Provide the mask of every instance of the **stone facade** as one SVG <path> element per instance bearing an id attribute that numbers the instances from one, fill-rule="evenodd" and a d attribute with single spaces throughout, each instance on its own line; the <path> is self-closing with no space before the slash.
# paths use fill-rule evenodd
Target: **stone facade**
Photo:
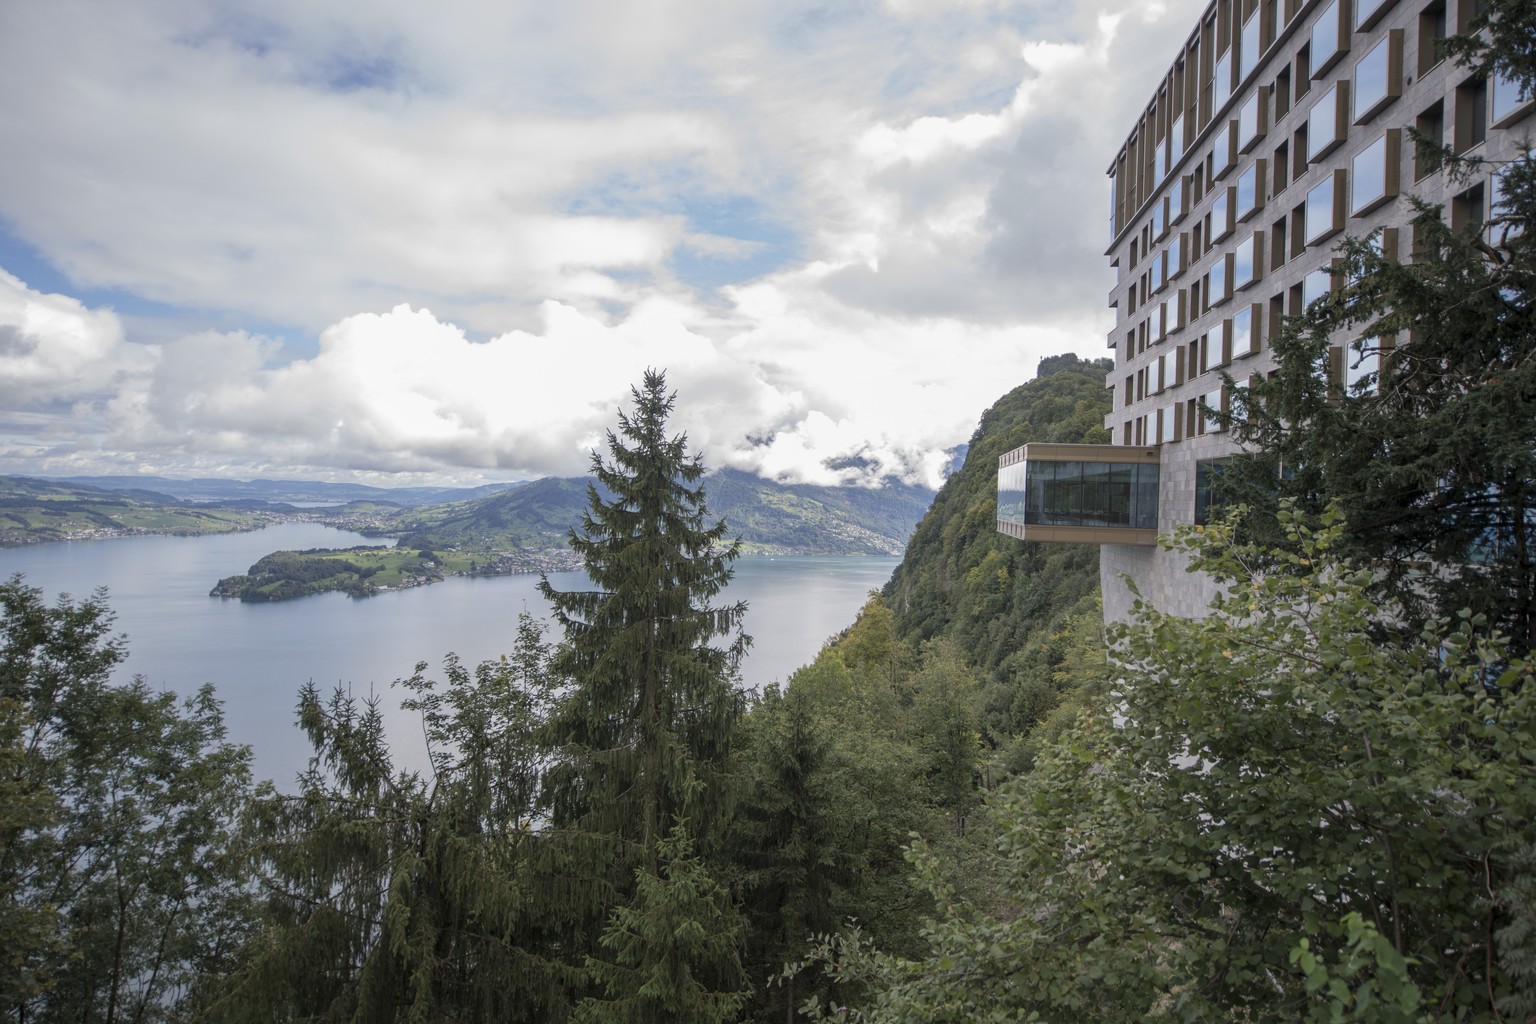
<path id="1" fill-rule="evenodd" d="M 1117 445 L 1157 445 L 1160 452 L 1159 530 L 1194 521 L 1197 466 L 1231 454 L 1235 445 L 1204 416 L 1204 408 L 1226 401 L 1221 374 L 1229 373 L 1238 386 L 1273 367 L 1269 343 L 1281 320 L 1338 283 L 1333 250 L 1344 236 L 1375 237 L 1383 251 L 1407 262 L 1412 250 L 1410 194 L 1441 205 L 1453 226 L 1485 220 L 1497 198 L 1496 177 L 1453 183 L 1443 171 L 1423 173 L 1407 130 L 1413 126 L 1467 155 L 1484 157 L 1491 171 L 1524 155 L 1536 128 L 1532 107 L 1506 81 L 1483 81 L 1439 55 L 1435 38 L 1463 30 L 1476 0 L 1215 0 L 1204 12 L 1110 167 L 1113 194 L 1109 256 L 1118 276 L 1108 302 L 1118 315 L 1108 342 L 1115 358 L 1113 410 L 1105 421 Z M 1201 615 L 1213 593 L 1209 579 L 1188 572 L 1183 558 L 1155 547 L 1104 544 L 1101 573 L 1106 620 L 1126 618 L 1132 600 L 1121 578 L 1128 576 L 1156 607 L 1180 614 Z M 1340 337 L 1333 370 L 1345 381 L 1372 365 Z"/>

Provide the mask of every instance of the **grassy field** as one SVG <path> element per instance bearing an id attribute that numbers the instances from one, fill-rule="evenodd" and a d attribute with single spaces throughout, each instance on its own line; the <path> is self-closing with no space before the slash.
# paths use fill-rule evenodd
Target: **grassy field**
<path id="1" fill-rule="evenodd" d="M 12 546 L 58 540 L 104 538 L 145 533 L 193 535 L 256 529 L 268 524 L 270 517 L 241 509 L 162 506 L 123 501 L 97 501 L 81 498 L 24 498 L 0 497 L 0 546 Z"/>

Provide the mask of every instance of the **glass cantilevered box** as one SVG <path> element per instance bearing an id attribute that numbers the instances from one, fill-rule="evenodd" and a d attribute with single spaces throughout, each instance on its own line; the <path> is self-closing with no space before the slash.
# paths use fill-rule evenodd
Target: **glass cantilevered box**
<path id="1" fill-rule="evenodd" d="M 1023 540 L 1112 544 L 1152 544 L 1156 542 L 1158 517 L 1159 455 L 1157 447 L 1030 443 L 1005 454 L 999 459 L 997 530 Z"/>

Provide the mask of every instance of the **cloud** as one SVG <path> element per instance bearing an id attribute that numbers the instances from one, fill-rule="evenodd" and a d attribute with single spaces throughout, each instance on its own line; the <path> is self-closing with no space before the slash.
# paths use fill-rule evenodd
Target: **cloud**
<path id="1" fill-rule="evenodd" d="M 194 336 L 163 348 L 157 364 L 109 402 L 110 447 L 146 457 L 240 460 L 258 451 L 266 464 L 377 472 L 472 471 L 528 476 L 579 474 L 646 368 L 662 367 L 680 396 L 675 422 L 711 466 L 731 466 L 782 479 L 826 483 L 874 483 L 887 475 L 936 484 L 944 450 L 968 434 L 980 409 L 995 398 L 997 372 L 1022 376 L 1062 339 L 982 335 L 959 324 L 929 324 L 924 342 L 963 354 L 942 370 L 920 358 L 899 323 L 886 324 L 889 348 L 861 341 L 872 325 L 852 322 L 841 336 L 828 337 L 825 319 L 803 310 L 715 341 L 693 309 L 657 299 L 610 325 L 566 305 L 546 304 L 539 334 L 516 331 L 479 343 L 428 311 L 401 306 L 385 314 L 352 316 L 323 331 L 316 356 L 271 366 L 272 343 L 244 335 Z"/>
<path id="2" fill-rule="evenodd" d="M 115 5 L 59 0 L 0 8 L 0 132 L 21 142 L 0 166 L 0 222 L 76 283 L 219 318 L 301 326 L 298 339 L 220 328 L 149 347 L 127 337 L 135 320 L 0 276 L 0 364 L 28 417 L 6 420 L 12 439 L 49 438 L 42 454 L 24 444 L 0 453 L 0 465 L 153 465 L 165 471 L 501 476 L 576 472 L 646 366 L 664 367 L 680 392 L 679 421 L 711 463 L 815 482 L 865 482 L 884 473 L 935 482 L 945 449 L 967 438 L 982 410 L 1056 351 L 1104 352 L 1106 167 L 1198 7 L 973 0 L 889 0 L 882 6 L 751 0 L 725 7 L 696 0 L 539 5 L 320 0 L 153 0 Z"/>
<path id="3" fill-rule="evenodd" d="M 47 410 L 108 391 L 119 377 L 147 365 L 150 352 L 125 344 L 121 322 L 111 310 L 92 310 L 69 296 L 36 292 L 12 275 L 0 269 L 0 404 L 10 410 Z"/>

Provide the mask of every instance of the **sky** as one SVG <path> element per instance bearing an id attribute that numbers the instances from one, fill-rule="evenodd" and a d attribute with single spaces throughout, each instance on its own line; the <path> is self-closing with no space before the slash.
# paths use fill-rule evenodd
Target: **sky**
<path id="1" fill-rule="evenodd" d="M 0 14 L 0 473 L 60 476 L 126 473 L 345 480 L 385 485 L 464 484 L 582 473 L 646 368 L 664 369 L 678 399 L 671 423 L 706 461 L 789 482 L 867 485 L 892 477 L 933 486 L 984 410 L 1056 352 L 1108 355 L 1108 166 L 1203 5 L 1183 0 L 846 0 L 570 0 L 5 0 Z"/>

